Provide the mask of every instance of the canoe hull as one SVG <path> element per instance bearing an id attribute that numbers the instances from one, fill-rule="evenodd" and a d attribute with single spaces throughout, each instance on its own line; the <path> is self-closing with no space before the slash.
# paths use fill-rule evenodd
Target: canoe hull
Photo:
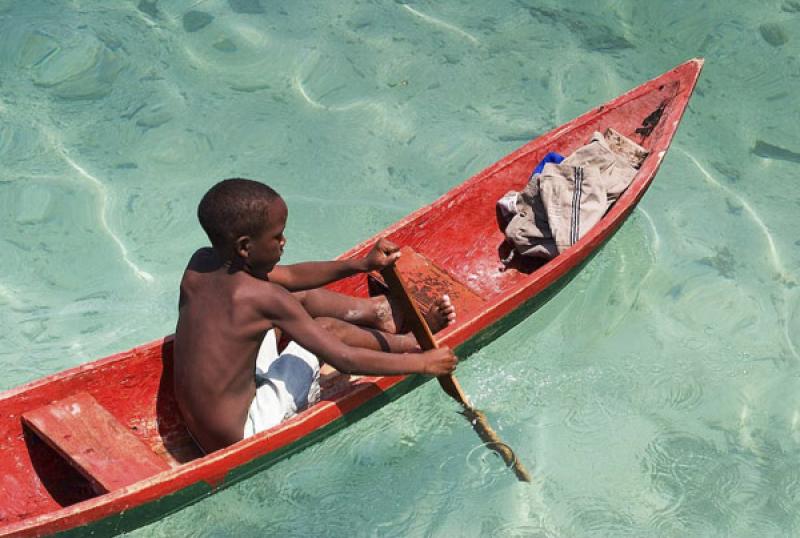
<path id="1" fill-rule="evenodd" d="M 29 384 L 0 394 L 0 435 L 7 439 L 0 452 L 3 490 L 19 492 L 9 506 L 0 506 L 0 536 L 98 533 L 104 535 L 120 533 L 147 524 L 260 471 L 361 418 L 427 381 L 421 376 L 364 377 L 346 381 L 341 388 L 331 387 L 324 401 L 281 425 L 207 456 L 201 456 L 185 432 L 172 393 L 172 336 Z M 412 247 L 486 299 L 480 311 L 460 312 L 459 323 L 437 334 L 441 344 L 451 346 L 462 359 L 531 315 L 569 282 L 624 222 L 652 181 L 677 128 L 702 67 L 702 60 L 692 60 L 523 146 L 426 207 L 418 210 L 378 235 Z M 651 153 L 627 191 L 592 230 L 567 252 L 533 271 L 500 271 L 497 249 L 503 238 L 494 221 L 494 201 L 511 189 L 521 190 L 533 165 L 548 151 L 570 152 L 587 141 L 593 130 L 609 125 L 629 136 L 639 135 Z M 61 491 L 56 483 L 75 474 L 51 461 L 36 440 L 18 425 L 22 413 L 79 391 L 87 391 L 170 463 L 171 469 L 122 489 L 96 497 L 78 487 Z M 331 289 L 357 295 L 367 294 L 364 276 L 337 282 Z M 341 256 L 348 257 L 363 255 L 375 241 L 372 237 Z M 447 218 L 454 206 L 462 219 Z M 652 127 L 647 122 L 658 115 Z"/>

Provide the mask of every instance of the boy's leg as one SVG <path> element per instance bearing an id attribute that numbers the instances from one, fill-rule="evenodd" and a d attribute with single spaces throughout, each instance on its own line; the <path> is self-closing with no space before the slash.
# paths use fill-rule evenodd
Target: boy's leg
<path id="1" fill-rule="evenodd" d="M 367 298 L 361 298 L 344 295 L 321 288 L 293 293 L 300 301 L 312 317 L 328 317 L 367 327 L 372 327 L 388 333 L 396 333 L 402 324 L 402 318 L 393 308 L 387 297 L 383 295 Z M 442 296 L 425 316 L 434 333 L 455 321 L 455 309 L 447 296 Z"/>
<path id="2" fill-rule="evenodd" d="M 333 318 L 361 326 L 372 327 L 389 332 L 396 332 L 396 325 L 389 302 L 384 296 L 365 298 L 349 296 L 321 288 L 297 292 L 293 294 L 301 303 L 309 314 L 315 318 L 322 317 Z"/>
<path id="3" fill-rule="evenodd" d="M 385 295 L 366 299 L 348 296 L 320 288 L 293 293 L 313 318 L 327 330 L 349 345 L 388 352 L 414 352 L 419 351 L 418 343 L 412 333 L 396 334 L 396 328 L 403 322 L 393 315 L 391 305 Z M 437 331 L 455 320 L 455 309 L 446 296 L 438 300 L 426 317 L 431 325 L 433 332 Z M 322 379 L 336 375 L 337 371 L 329 365 L 321 363 L 320 375 Z"/>
<path id="4" fill-rule="evenodd" d="M 418 351 L 419 347 L 415 338 L 412 333 L 400 334 L 390 333 L 357 325 L 331 317 L 319 317 L 314 320 L 328 331 L 336 336 L 346 344 L 350 346 L 397 353 Z"/>

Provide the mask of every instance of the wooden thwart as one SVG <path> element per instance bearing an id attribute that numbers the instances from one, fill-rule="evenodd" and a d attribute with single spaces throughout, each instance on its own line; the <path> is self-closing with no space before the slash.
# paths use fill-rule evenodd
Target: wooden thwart
<path id="1" fill-rule="evenodd" d="M 447 294 L 454 304 L 458 306 L 458 316 L 467 319 L 470 313 L 482 311 L 485 307 L 485 301 L 481 296 L 445 271 L 438 267 L 431 261 L 409 247 L 405 246 L 400 249 L 401 256 L 396 263 L 397 270 L 403 275 L 403 282 L 410 295 L 419 307 L 426 310 L 430 309 L 436 300 Z M 372 273 L 370 277 L 375 278 Z"/>
<path id="2" fill-rule="evenodd" d="M 129 485 L 168 469 L 169 465 L 159 457 L 86 392 L 81 392 L 22 415 L 22 421 L 27 426 L 88 480 L 97 494 L 103 494 Z"/>
<path id="3" fill-rule="evenodd" d="M 437 378 L 444 391 L 463 406 L 463 413 L 485 444 L 500 455 L 508 467 L 512 469 L 520 481 L 530 482 L 532 477 L 508 445 L 501 441 L 499 437 L 489 424 L 484 414 L 472 406 L 455 376 L 451 374 Z M 434 349 L 438 347 L 432 333 L 410 293 L 397 267 L 393 265 L 382 270 L 381 274 L 389 287 L 391 296 L 403 309 L 405 320 L 421 347 L 425 350 Z M 415 264 L 418 270 L 420 265 Z M 402 259 L 408 256 L 404 254 Z"/>

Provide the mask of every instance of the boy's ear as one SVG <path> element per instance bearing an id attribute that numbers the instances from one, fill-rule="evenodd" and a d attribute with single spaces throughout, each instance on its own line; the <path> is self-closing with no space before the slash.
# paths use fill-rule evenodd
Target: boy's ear
<path id="1" fill-rule="evenodd" d="M 237 255 L 246 260 L 249 256 L 251 245 L 251 238 L 247 235 L 238 237 L 235 241 L 234 247 Z"/>

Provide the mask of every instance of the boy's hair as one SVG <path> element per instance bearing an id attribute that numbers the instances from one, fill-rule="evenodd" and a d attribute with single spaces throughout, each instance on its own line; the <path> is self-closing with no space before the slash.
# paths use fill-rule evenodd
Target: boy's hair
<path id="1" fill-rule="evenodd" d="M 271 202 L 281 197 L 274 189 L 265 184 L 252 180 L 240 178 L 230 178 L 222 181 L 213 186 L 203 197 L 198 206 L 198 219 L 214 247 L 223 251 L 229 249 L 237 238 L 243 235 L 258 236 L 269 224 L 268 208 Z"/>

